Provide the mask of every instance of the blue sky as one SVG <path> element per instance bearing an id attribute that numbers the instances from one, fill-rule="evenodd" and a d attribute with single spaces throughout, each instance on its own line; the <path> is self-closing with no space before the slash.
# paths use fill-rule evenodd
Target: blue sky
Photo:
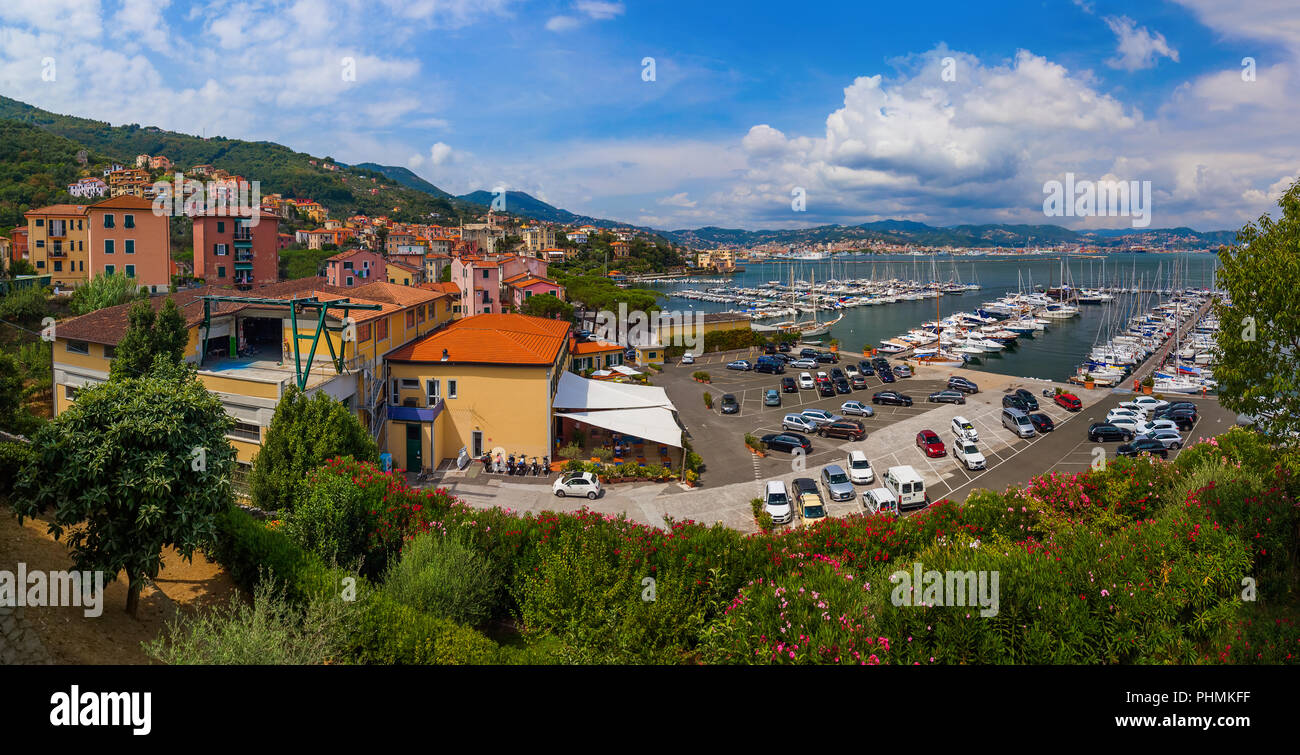
<path id="1" fill-rule="evenodd" d="M 186 132 L 270 140 L 347 162 L 371 161 L 406 166 L 453 193 L 500 186 L 527 192 L 576 212 L 660 227 L 789 227 L 903 218 L 933 223 L 1043 222 L 1043 184 L 1071 172 L 1082 178 L 1151 181 L 1153 227 L 1235 228 L 1275 206 L 1277 195 L 1299 175 L 1300 10 L 1292 0 L 1181 0 L 1140 4 L 1081 0 L 997 3 L 864 3 L 458 0 L 261 0 L 186 3 L 179 0 L 7 0 L 0 7 L 0 93 L 52 110 L 120 123 L 138 122 Z M 1078 228 L 1125 226 L 1125 218 L 1054 218 Z M 1255 81 L 1242 80 L 1242 58 L 1256 59 Z M 795 186 L 807 196 L 805 212 L 790 207 Z M 53 82 L 40 77 L 46 57 L 58 66 Z M 655 80 L 642 79 L 645 57 L 654 57 Z"/>

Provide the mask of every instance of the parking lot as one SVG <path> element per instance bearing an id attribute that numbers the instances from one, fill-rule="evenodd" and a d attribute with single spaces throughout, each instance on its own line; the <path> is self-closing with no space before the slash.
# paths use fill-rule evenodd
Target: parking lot
<path id="1" fill-rule="evenodd" d="M 697 358 L 695 365 L 668 365 L 654 383 L 664 386 L 675 403 L 696 451 L 704 457 L 707 467 L 703 481 L 708 489 L 751 480 L 757 495 L 760 480 L 781 479 L 789 486 L 794 477 L 817 477 L 825 464 L 844 464 L 850 450 L 863 450 L 878 475 L 893 465 L 911 465 L 925 480 L 931 501 L 947 497 L 961 501 L 975 488 L 1001 489 L 1024 485 L 1033 476 L 1051 471 L 1083 472 L 1095 461 L 1094 448 L 1104 448 L 1107 459 L 1114 459 L 1118 443 L 1090 443 L 1085 432 L 1090 423 L 1104 421 L 1106 412 L 1133 396 L 1104 389 L 1089 391 L 1061 383 L 953 369 L 919 367 L 918 376 L 884 384 L 877 376 L 867 377 L 867 388 L 823 398 L 815 390 L 801 389 L 796 393 L 780 393 L 782 406 L 764 407 L 763 396 L 768 389 L 780 389 L 781 378 L 857 362 L 859 357 L 844 355 L 839 365 L 824 364 L 806 371 L 789 367 L 780 375 L 726 370 L 726 363 L 741 358 L 755 359 L 753 352 L 732 352 Z M 817 407 L 840 415 L 840 405 L 852 399 L 870 405 L 871 395 L 881 390 L 895 390 L 914 399 L 911 407 L 876 405 L 874 417 L 850 417 L 864 423 L 868 436 L 860 441 L 844 441 L 808 434 L 813 450 L 805 456 L 774 451 L 761 458 L 749 453 L 742 442 L 745 432 L 758 437 L 780 431 L 783 416 Z M 1001 425 L 1002 396 L 1022 386 L 1039 398 L 1039 412 L 1050 416 L 1056 429 L 1023 440 Z M 951 418 L 960 415 L 971 421 L 979 434 L 977 446 L 986 459 L 986 469 L 970 471 L 952 456 Z M 1185 446 L 1199 438 L 1227 431 L 1234 418 L 1212 399 L 1178 396 L 1170 399 L 1195 401 L 1202 409 L 1197 427 L 1183 433 Z M 945 388 L 948 375 L 959 374 L 979 384 L 980 393 L 967 396 L 965 405 L 927 403 L 928 394 Z M 915 443 L 920 430 L 933 430 L 947 446 L 947 455 L 930 459 Z M 1085 406 L 1081 412 L 1069 412 L 1041 394 L 1059 386 L 1079 396 Z M 852 502 L 826 502 L 829 515 L 840 516 L 861 511 L 860 492 L 879 483 L 858 487 L 859 498 Z M 736 396 L 741 411 L 723 416 L 718 410 L 723 393 Z M 696 370 L 708 371 L 711 384 L 698 384 L 689 377 Z M 714 409 L 706 409 L 701 396 L 707 391 L 713 395 Z M 1172 459 L 1179 451 L 1169 450 Z"/>

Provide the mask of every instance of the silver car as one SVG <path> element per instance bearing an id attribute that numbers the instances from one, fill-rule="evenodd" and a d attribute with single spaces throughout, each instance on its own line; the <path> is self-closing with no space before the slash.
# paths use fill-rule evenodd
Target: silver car
<path id="1" fill-rule="evenodd" d="M 818 426 L 842 420 L 845 417 L 820 409 L 805 410 L 801 413 L 803 417 L 817 424 Z"/>
<path id="2" fill-rule="evenodd" d="M 868 404 L 864 404 L 858 401 L 849 401 L 842 404 L 840 409 L 843 414 L 847 416 L 857 416 L 874 417 L 874 408 Z"/>
<path id="3" fill-rule="evenodd" d="M 853 500 L 856 496 L 856 491 L 848 475 L 840 465 L 832 464 L 822 469 L 821 478 L 832 501 L 838 501 Z"/>

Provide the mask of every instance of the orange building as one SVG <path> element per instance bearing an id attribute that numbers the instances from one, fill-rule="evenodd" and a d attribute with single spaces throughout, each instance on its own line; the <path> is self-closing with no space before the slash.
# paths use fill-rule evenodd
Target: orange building
<path id="1" fill-rule="evenodd" d="M 125 194 L 86 207 L 88 226 L 88 270 L 90 278 L 109 273 L 134 277 L 139 285 L 154 293 L 166 292 L 170 284 L 171 259 L 170 252 L 170 220 L 168 216 L 154 214 L 151 201 Z"/>

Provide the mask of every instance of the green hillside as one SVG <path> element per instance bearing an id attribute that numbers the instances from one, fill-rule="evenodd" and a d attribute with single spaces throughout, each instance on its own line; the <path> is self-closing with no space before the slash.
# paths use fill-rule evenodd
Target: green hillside
<path id="1" fill-rule="evenodd" d="M 66 187 L 87 172 L 97 176 L 109 159 L 84 148 L 75 142 L 23 123 L 0 120 L 0 231 L 6 232 L 13 227 L 23 223 L 23 213 L 33 208 L 55 203 L 80 203 L 86 200 L 75 199 L 67 194 Z"/>

